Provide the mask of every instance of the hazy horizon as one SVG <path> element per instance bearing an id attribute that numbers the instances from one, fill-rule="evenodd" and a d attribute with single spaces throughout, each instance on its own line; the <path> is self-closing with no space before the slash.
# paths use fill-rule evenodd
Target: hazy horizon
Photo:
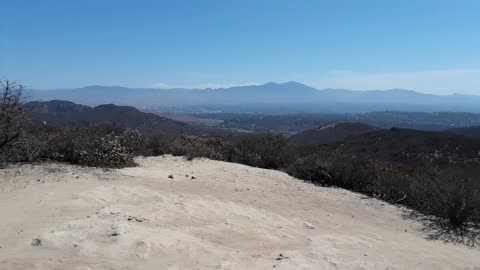
<path id="1" fill-rule="evenodd" d="M 313 86 L 296 81 L 289 81 L 279 82 L 269 81 L 262 83 L 248 83 L 235 85 L 235 84 L 222 85 L 218 84 L 213 84 L 196 86 L 168 85 L 160 85 L 148 87 L 144 87 L 142 86 L 138 87 L 134 86 L 116 85 L 106 85 L 88 84 L 80 86 L 65 88 L 34 88 L 24 85 L 26 89 L 39 91 L 62 90 L 67 90 L 94 87 L 117 88 L 139 89 L 164 90 L 219 90 L 223 89 L 227 90 L 231 88 L 241 87 L 258 86 L 268 85 L 268 84 L 272 83 L 280 85 L 290 83 L 292 82 L 302 84 L 320 91 L 325 90 L 352 91 L 358 92 L 381 91 L 411 91 L 423 94 L 441 96 L 459 95 L 474 96 L 480 96 L 480 90 L 479 94 L 475 93 L 473 94 L 451 93 L 431 93 L 419 91 L 412 89 L 397 88 L 379 89 L 357 89 L 335 88 L 317 88 Z"/>
<path id="2" fill-rule="evenodd" d="M 2 4 L 3 22 L 0 28 L 0 52 L 0 79 L 18 80 L 30 88 L 41 89 L 55 89 L 72 88 L 88 85 L 119 85 L 129 87 L 160 88 L 219 88 L 270 82 L 297 81 L 319 89 L 373 90 L 378 89 L 407 89 L 429 94 L 480 94 L 480 37 L 474 34 L 480 25 L 480 1 L 404 1 L 396 3 L 388 1 L 345 1 L 339 2 L 305 1 L 300 4 L 288 1 L 221 1 L 183 2 L 149 1 L 132 2 L 128 1 L 86 1 L 78 2 L 66 1 L 10 1 Z"/>

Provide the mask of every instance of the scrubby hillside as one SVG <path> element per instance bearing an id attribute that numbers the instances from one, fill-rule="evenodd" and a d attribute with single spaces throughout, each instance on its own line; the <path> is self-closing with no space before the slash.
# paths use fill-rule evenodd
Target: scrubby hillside
<path id="1" fill-rule="evenodd" d="M 337 147 L 337 151 L 343 153 L 356 154 L 364 154 L 374 159 L 380 160 L 414 164 L 418 165 L 424 163 L 445 164 L 466 163 L 480 164 L 480 140 L 477 140 L 443 132 L 423 131 L 407 129 L 392 128 L 387 130 L 380 130 L 351 138 Z"/>
<path id="2" fill-rule="evenodd" d="M 319 187 L 295 179 L 281 172 L 204 159 L 191 161 L 168 156 L 138 159 L 139 167 L 109 171 L 58 164 L 12 166 L 0 171 L 0 269 L 383 269 L 472 269 L 480 265 L 479 249 L 426 239 L 439 231 L 422 231 L 425 227 L 416 221 L 403 219 L 401 209 L 345 190 Z"/>
<path id="3" fill-rule="evenodd" d="M 46 102 L 29 102 L 24 105 L 25 110 L 30 116 L 35 121 L 45 122 L 50 125 L 62 126 L 65 125 L 86 123 L 91 124 L 107 123 L 130 128 L 135 128 L 146 129 L 157 128 L 167 132 L 176 133 L 187 132 L 191 132 L 195 129 L 184 123 L 156 115 L 152 113 L 144 113 L 133 107 L 129 106 L 119 106 L 112 104 L 104 104 L 93 108 L 67 101 L 54 100 Z"/>
<path id="4" fill-rule="evenodd" d="M 327 124 L 316 129 L 312 129 L 301 132 L 291 137 L 289 140 L 292 145 L 299 146 L 308 145 L 325 144 L 329 144 L 335 142 L 341 141 L 348 137 L 359 135 L 377 130 L 379 129 L 370 125 L 356 122 L 342 121 Z"/>
<path id="5" fill-rule="evenodd" d="M 453 133 L 460 135 L 461 135 L 474 138 L 480 138 L 480 126 L 473 126 L 471 127 L 457 128 L 453 129 L 449 129 L 446 131 Z"/>

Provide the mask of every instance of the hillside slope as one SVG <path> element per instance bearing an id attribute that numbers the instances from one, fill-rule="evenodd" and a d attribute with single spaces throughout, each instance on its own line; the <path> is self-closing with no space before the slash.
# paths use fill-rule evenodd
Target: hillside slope
<path id="1" fill-rule="evenodd" d="M 328 144 L 336 142 L 341 141 L 348 137 L 355 136 L 378 130 L 376 127 L 366 124 L 355 122 L 343 121 L 335 122 L 321 126 L 321 127 L 304 131 L 292 136 L 289 140 L 292 145 L 298 146 L 309 145 L 324 144 Z"/>
<path id="2" fill-rule="evenodd" d="M 480 138 L 480 126 L 471 126 L 473 127 L 454 128 L 446 130 L 447 132 L 454 133 L 458 135 L 462 135 L 468 137 L 476 138 Z"/>
<path id="3" fill-rule="evenodd" d="M 472 269 L 480 265 L 480 250 L 426 239 L 427 234 L 420 231 L 421 225 L 415 221 L 403 219 L 399 208 L 343 190 L 317 187 L 292 178 L 281 172 L 254 168 L 236 164 L 206 160 L 185 161 L 183 158 L 163 157 L 138 159 L 139 167 L 109 171 L 59 164 L 27 165 L 0 170 L 0 247 L 0 269 L 322 269 Z"/>
<path id="4" fill-rule="evenodd" d="M 47 124 L 60 126 L 72 124 L 86 123 L 91 124 L 106 123 L 119 125 L 128 128 L 138 129 L 151 128 L 158 128 L 171 133 L 192 132 L 193 128 L 184 123 L 150 113 L 142 112 L 135 108 L 130 106 L 119 106 L 111 104 L 100 105 L 92 108 L 88 106 L 77 104 L 69 101 L 54 100 L 45 102 L 28 102 L 23 106 L 33 121 L 45 121 Z"/>
<path id="5" fill-rule="evenodd" d="M 444 165 L 458 163 L 480 164 L 480 140 L 457 135 L 445 132 L 425 131 L 396 128 L 392 128 L 387 130 L 379 130 L 353 137 L 350 138 L 338 146 L 336 150 L 341 153 L 348 154 L 365 154 L 371 158 L 386 161 L 416 164 L 417 165 L 425 163 L 444 164 Z"/>

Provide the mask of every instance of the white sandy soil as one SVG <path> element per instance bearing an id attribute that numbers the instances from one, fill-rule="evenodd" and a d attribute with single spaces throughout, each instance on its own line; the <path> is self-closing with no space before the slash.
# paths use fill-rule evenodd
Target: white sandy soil
<path id="1" fill-rule="evenodd" d="M 480 249 L 426 239 L 417 222 L 403 219 L 401 209 L 345 190 L 319 187 L 297 180 L 281 172 L 259 169 L 236 164 L 206 160 L 187 161 L 178 157 L 165 156 L 153 158 L 138 158 L 139 167 L 108 171 L 61 164 L 11 166 L 0 171 L 0 269 L 252 269 L 432 269 L 436 270 L 449 269 L 473 270 L 480 266 Z"/>

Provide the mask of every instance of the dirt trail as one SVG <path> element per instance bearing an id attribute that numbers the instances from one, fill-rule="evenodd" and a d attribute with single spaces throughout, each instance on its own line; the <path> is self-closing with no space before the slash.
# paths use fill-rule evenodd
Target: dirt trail
<path id="1" fill-rule="evenodd" d="M 152 158 L 138 158 L 139 167 L 110 171 L 59 164 L 27 165 L 0 170 L 0 269 L 241 269 L 435 269 L 451 269 L 472 270 L 480 266 L 480 250 L 438 241 L 426 240 L 417 222 L 401 218 L 402 211 L 396 207 L 343 190 L 317 187 L 300 181 L 280 172 L 209 160 L 186 161 L 181 158 L 167 156 Z"/>

